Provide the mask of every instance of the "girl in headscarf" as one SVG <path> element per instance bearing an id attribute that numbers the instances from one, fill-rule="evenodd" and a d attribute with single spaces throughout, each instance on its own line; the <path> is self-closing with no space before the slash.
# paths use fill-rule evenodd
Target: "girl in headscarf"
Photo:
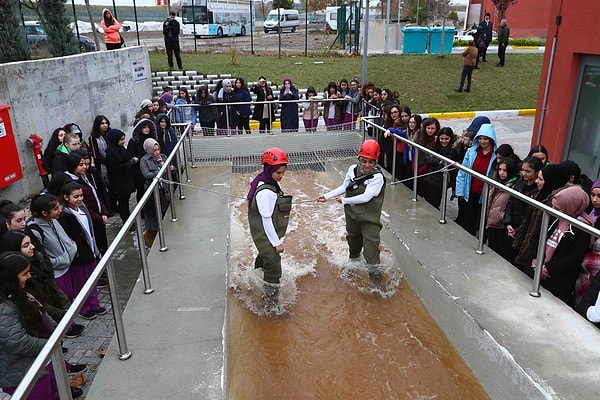
<path id="1" fill-rule="evenodd" d="M 513 243 L 513 248 L 517 252 L 514 263 L 519 268 L 527 274 L 533 277 L 533 271 L 530 267 L 531 261 L 536 255 L 537 243 L 532 237 L 538 237 L 541 224 L 542 211 L 531 206 L 518 230 L 518 234 Z M 554 191 L 562 187 L 568 183 L 570 176 L 570 171 L 566 166 L 554 165 L 547 165 L 539 171 L 536 181 L 538 188 L 538 193 L 535 199 L 547 205 L 551 206 L 551 196 Z"/>
<path id="2" fill-rule="evenodd" d="M 572 306 L 576 279 L 580 270 L 582 261 L 590 245 L 590 235 L 574 227 L 567 221 L 557 219 L 551 225 L 547 232 L 542 232 L 545 245 L 544 261 L 542 265 L 541 277 L 543 286 L 564 302 Z M 585 211 L 589 204 L 589 196 L 580 186 L 574 185 L 561 190 L 552 197 L 551 202 L 553 208 L 569 216 L 592 226 L 592 220 Z M 531 263 L 532 270 L 537 266 L 535 257 Z"/>
<path id="3" fill-rule="evenodd" d="M 284 250 L 282 239 L 285 234 L 291 206 L 291 196 L 285 196 L 279 184 L 286 172 L 288 160 L 287 155 L 281 149 L 273 147 L 266 150 L 262 157 L 263 171 L 253 179 L 247 197 L 249 206 L 248 217 L 252 238 L 258 250 L 258 254 L 255 260 L 255 268 L 262 268 L 264 272 L 264 289 L 268 305 L 275 305 L 279 299 L 279 285 L 282 273 L 281 266 L 281 254 Z"/>
<path id="4" fill-rule="evenodd" d="M 131 193 L 135 191 L 135 185 L 133 175 L 133 166 L 139 163 L 139 158 L 131 154 L 124 145 L 126 136 L 122 131 L 115 129 L 111 129 L 107 135 L 107 162 L 108 176 L 111 183 L 111 189 L 115 195 L 116 209 L 123 223 L 130 217 L 129 200 Z"/>
<path id="5" fill-rule="evenodd" d="M 149 138 L 144 143 L 145 154 L 140 161 L 140 170 L 145 180 L 144 191 L 149 187 L 152 181 L 157 175 L 166 160 L 167 156 L 161 153 L 161 149 L 159 144 L 156 140 Z M 144 207 L 145 225 L 146 230 L 144 235 L 145 245 L 150 249 L 158 232 L 159 228 L 158 218 L 155 205 L 153 194 Z M 171 198 L 170 194 L 169 185 L 161 182 L 159 185 L 159 192 L 161 208 L 161 214 L 160 218 L 162 218 L 166 212 Z M 166 173 L 162 178 L 167 179 Z M 172 171 L 174 166 L 170 166 Z"/>
<path id="6" fill-rule="evenodd" d="M 279 99 L 283 103 L 280 103 L 281 109 L 281 128 L 282 132 L 297 132 L 299 125 L 298 104 L 296 101 L 300 99 L 298 90 L 293 84 L 290 78 L 283 78 L 283 85 L 280 90 Z"/>
<path id="7" fill-rule="evenodd" d="M 218 107 L 217 130 L 217 134 L 222 135 L 233 135 L 237 134 L 238 119 L 237 116 L 238 114 L 236 105 L 223 105 Z M 217 93 L 217 103 L 234 103 L 236 100 L 236 93 L 232 85 L 231 79 L 222 79 L 222 88 Z"/>

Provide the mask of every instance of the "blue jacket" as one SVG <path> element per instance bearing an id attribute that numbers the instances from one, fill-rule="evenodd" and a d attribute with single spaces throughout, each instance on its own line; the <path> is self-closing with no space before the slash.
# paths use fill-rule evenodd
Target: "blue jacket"
<path id="1" fill-rule="evenodd" d="M 495 158 L 496 158 L 497 142 L 495 130 L 491 124 L 483 124 L 474 138 L 473 144 L 467 151 L 463 160 L 462 165 L 471 169 L 477 155 L 477 148 L 479 147 L 478 136 L 484 136 L 490 138 L 493 142 L 493 151 L 486 175 L 489 177 L 491 174 Z M 458 173 L 456 180 L 456 186 L 455 193 L 457 197 L 464 197 L 465 202 L 469 200 L 472 176 L 461 170 Z"/>

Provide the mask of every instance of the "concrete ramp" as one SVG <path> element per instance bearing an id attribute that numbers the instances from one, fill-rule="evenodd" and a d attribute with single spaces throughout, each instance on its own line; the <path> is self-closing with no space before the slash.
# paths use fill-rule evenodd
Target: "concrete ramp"
<path id="1" fill-rule="evenodd" d="M 170 212 L 164 217 L 164 227 L 169 251 L 159 252 L 158 236 L 149 256 L 149 267 L 154 293 L 145 295 L 142 279 L 138 281 L 124 312 L 124 321 L 127 340 L 132 357 L 125 361 L 119 361 L 117 340 L 113 339 L 86 398 L 90 400 L 179 399 L 222 399 L 223 338 L 226 295 L 227 250 L 229 229 L 229 202 L 226 196 L 199 190 L 186 188 L 186 200 L 176 200 L 178 222 L 171 222 Z M 209 167 L 201 166 L 192 170 L 192 185 L 228 194 L 231 180 L 231 165 L 213 165 Z"/>

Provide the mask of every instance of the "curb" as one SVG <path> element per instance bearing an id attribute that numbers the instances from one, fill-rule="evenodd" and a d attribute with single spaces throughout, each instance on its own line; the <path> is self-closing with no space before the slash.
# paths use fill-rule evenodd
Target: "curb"
<path id="1" fill-rule="evenodd" d="M 452 112 L 431 113 L 427 114 L 419 114 L 424 118 L 451 119 L 459 119 L 474 118 L 478 116 L 486 116 L 489 118 L 504 118 L 509 117 L 530 116 L 534 116 L 536 112 L 536 109 L 521 109 L 517 110 L 500 110 L 478 111 Z"/>

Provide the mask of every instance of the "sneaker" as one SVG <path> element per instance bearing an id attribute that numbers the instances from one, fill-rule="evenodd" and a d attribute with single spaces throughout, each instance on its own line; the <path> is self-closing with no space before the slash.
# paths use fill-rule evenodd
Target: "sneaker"
<path id="1" fill-rule="evenodd" d="M 75 399 L 81 397 L 83 394 L 83 390 L 79 388 L 74 387 L 70 387 L 71 393 L 72 398 Z"/>
<path id="2" fill-rule="evenodd" d="M 79 316 L 85 319 L 92 320 L 96 318 L 97 317 L 97 313 L 94 311 L 88 311 L 87 313 L 83 313 L 79 312 Z"/>
<path id="3" fill-rule="evenodd" d="M 71 328 L 65 335 L 66 338 L 75 338 L 82 335 L 83 332 L 85 328 L 83 325 L 78 324 L 74 324 Z"/>
<path id="4" fill-rule="evenodd" d="M 93 312 L 97 315 L 105 315 L 107 313 L 107 309 L 103 307 L 101 307 L 96 310 L 93 310 Z"/>
<path id="5" fill-rule="evenodd" d="M 88 367 L 86 364 L 74 364 L 69 368 L 68 373 L 71 374 L 81 373 L 86 371 Z"/>

